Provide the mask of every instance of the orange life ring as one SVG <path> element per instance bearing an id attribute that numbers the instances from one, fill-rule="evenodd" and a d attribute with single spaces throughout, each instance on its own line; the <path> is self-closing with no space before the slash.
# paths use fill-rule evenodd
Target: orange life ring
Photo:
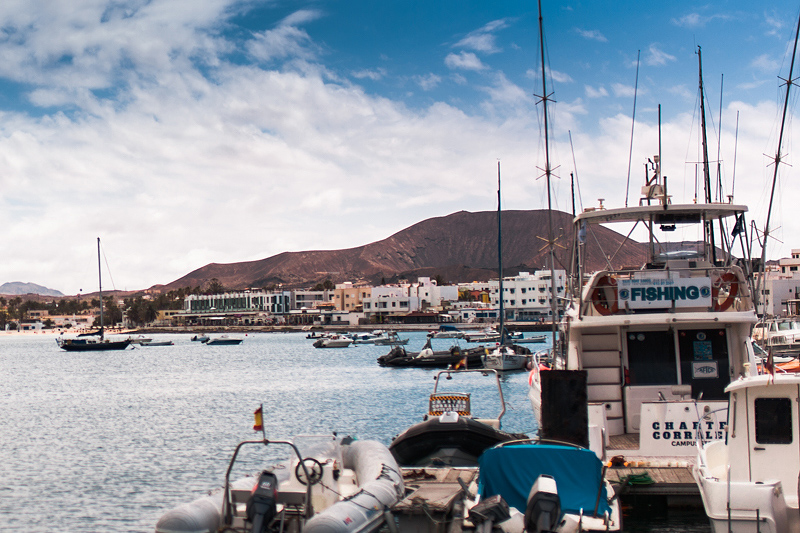
<path id="1" fill-rule="evenodd" d="M 738 279 L 734 273 L 730 272 L 727 272 L 723 274 L 712 283 L 712 299 L 714 311 L 724 311 L 732 306 L 738 293 L 739 287 Z M 727 293 L 727 297 L 721 302 L 719 302 L 718 298 L 721 288 L 728 286 Z"/>
<path id="2" fill-rule="evenodd" d="M 617 283 L 616 278 L 606 275 L 598 279 L 591 296 L 592 302 L 598 313 L 605 316 L 616 314 L 619 310 L 618 302 Z M 613 296 L 609 299 L 607 295 L 607 289 L 611 289 Z"/>

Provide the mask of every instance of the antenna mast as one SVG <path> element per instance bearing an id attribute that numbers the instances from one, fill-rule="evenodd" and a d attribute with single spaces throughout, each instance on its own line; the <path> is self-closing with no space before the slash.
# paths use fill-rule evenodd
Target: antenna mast
<path id="1" fill-rule="evenodd" d="M 541 0 L 538 3 L 539 19 L 540 47 L 542 67 L 542 91 L 541 100 L 543 104 L 545 147 L 545 173 L 547 190 L 548 210 L 548 238 L 549 256 L 551 279 L 551 320 L 553 340 L 554 346 L 556 340 L 558 311 L 557 292 L 555 272 L 554 235 L 553 231 L 551 185 L 551 179 L 552 171 L 550 163 L 549 144 L 549 129 L 547 107 L 547 103 L 549 99 L 546 86 L 546 74 L 543 29 L 543 20 L 541 4 Z"/>

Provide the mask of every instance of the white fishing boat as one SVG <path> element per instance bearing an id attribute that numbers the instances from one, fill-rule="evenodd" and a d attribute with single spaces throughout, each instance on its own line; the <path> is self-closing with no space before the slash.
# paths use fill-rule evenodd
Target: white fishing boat
<path id="1" fill-rule="evenodd" d="M 767 374 L 737 379 L 726 388 L 729 394 L 729 409 L 728 424 L 725 428 L 726 439 L 701 443 L 694 472 L 706 511 L 715 532 L 749 532 L 758 531 L 762 533 L 800 531 L 800 511 L 798 507 L 798 481 L 800 477 L 800 453 L 797 445 L 800 438 L 800 419 L 797 406 L 800 401 L 800 374 Z"/>
<path id="2" fill-rule="evenodd" d="M 238 445 L 228 467 L 223 487 L 209 494 L 167 512 L 157 521 L 155 533 L 215 533 L 222 531 L 233 533 L 282 531 L 307 533 L 370 532 L 379 530 L 392 515 L 387 511 L 403 496 L 404 487 L 399 468 L 386 446 L 376 441 L 358 441 L 347 437 L 343 439 L 334 437 L 297 437 L 293 441 L 264 439 L 243 442 Z M 291 451 L 293 458 L 254 475 L 231 482 L 230 477 L 240 451 L 245 446 L 275 447 L 280 445 Z"/>
<path id="3" fill-rule="evenodd" d="M 237 345 L 242 343 L 244 339 L 231 337 L 227 335 L 220 335 L 222 336 L 210 338 L 203 343 L 208 346 L 219 345 Z"/>

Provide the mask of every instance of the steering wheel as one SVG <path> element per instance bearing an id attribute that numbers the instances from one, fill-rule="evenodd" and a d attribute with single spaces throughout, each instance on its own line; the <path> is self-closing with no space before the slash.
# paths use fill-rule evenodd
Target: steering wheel
<path id="1" fill-rule="evenodd" d="M 295 478 L 303 485 L 313 485 L 321 481 L 323 474 L 323 466 L 321 462 L 316 459 L 311 457 L 307 457 L 298 462 L 295 469 Z M 303 464 L 308 471 L 308 475 L 309 479 L 305 480 L 305 472 L 303 466 Z"/>

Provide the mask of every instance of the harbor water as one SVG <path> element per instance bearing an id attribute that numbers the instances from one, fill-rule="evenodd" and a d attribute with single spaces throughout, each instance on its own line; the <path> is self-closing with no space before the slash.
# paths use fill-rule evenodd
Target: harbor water
<path id="1" fill-rule="evenodd" d="M 139 347 L 116 352 L 65 352 L 59 349 L 52 335 L 0 334 L 0 366 L 3 384 L 0 393 L 0 531 L 151 532 L 162 512 L 220 487 L 233 450 L 240 441 L 261 438 L 252 430 L 254 409 L 263 404 L 265 431 L 269 439 L 287 439 L 299 435 L 336 433 L 389 443 L 394 436 L 423 418 L 437 369 L 382 368 L 375 361 L 390 348 L 363 344 L 341 349 L 314 349 L 303 333 L 249 333 L 239 346 L 208 346 L 190 340 L 191 334 L 157 335 L 154 340 L 174 340 L 174 346 Z M 521 372 L 501 376 L 506 405 L 503 429 L 535 435 L 536 426 L 527 395 L 527 373 Z M 472 393 L 473 413 L 494 417 L 500 409 L 493 380 L 476 374 L 441 384 L 440 388 Z M 667 520 L 636 519 L 626 522 L 626 531 L 710 531 L 702 514 L 692 513 Z M 270 446 L 245 452 L 240 471 L 250 473 L 287 456 L 285 447 Z M 418 350 L 424 342 L 424 332 L 402 334 L 411 337 L 408 350 Z M 453 340 L 435 340 L 434 349 L 446 349 Z M 548 345 L 530 344 L 532 350 Z"/>

